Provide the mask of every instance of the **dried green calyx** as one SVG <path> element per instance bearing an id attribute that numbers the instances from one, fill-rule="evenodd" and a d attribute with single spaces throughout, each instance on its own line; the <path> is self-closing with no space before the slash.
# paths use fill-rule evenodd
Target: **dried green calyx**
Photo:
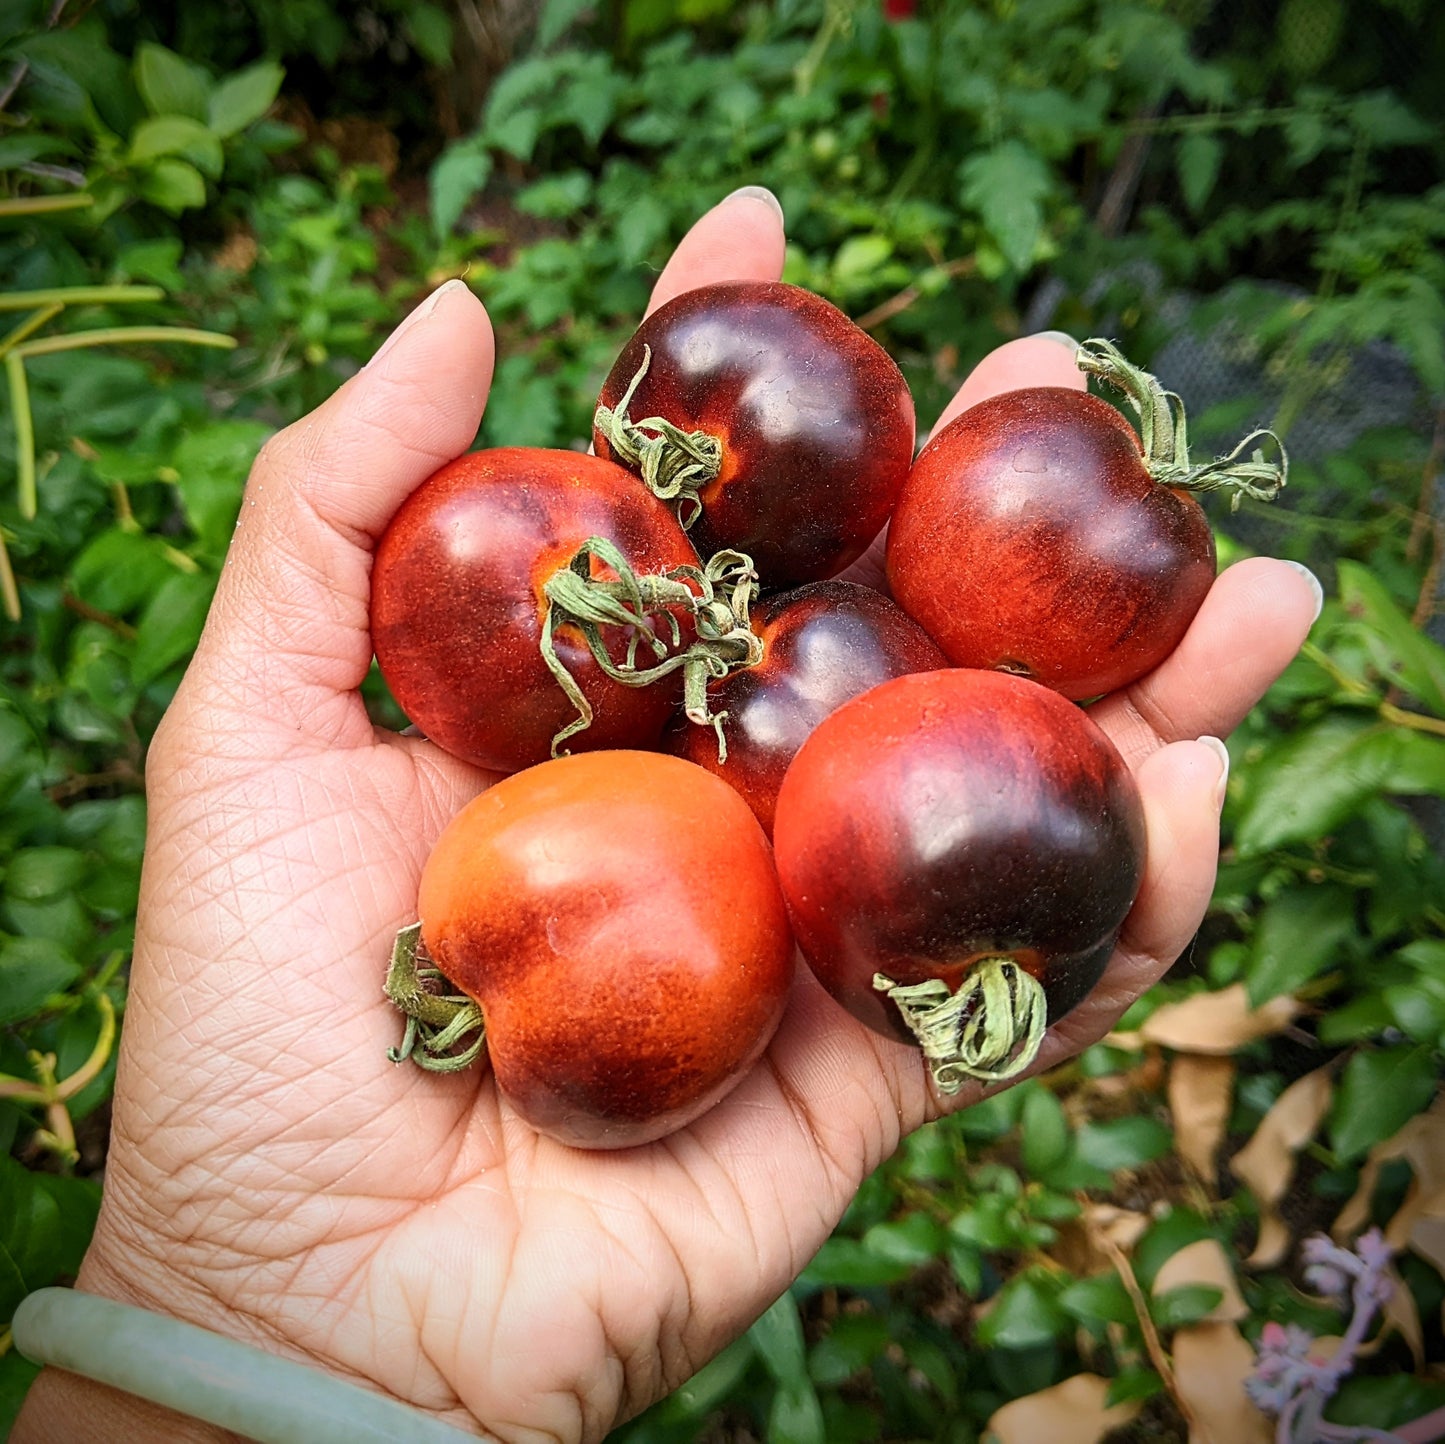
<path id="1" fill-rule="evenodd" d="M 1197 492 L 1232 487 L 1231 509 L 1237 509 L 1243 496 L 1270 502 L 1287 483 L 1288 457 L 1283 442 L 1272 430 L 1256 429 L 1239 442 L 1228 455 L 1197 465 L 1190 462 L 1185 411 L 1181 397 L 1165 389 L 1153 375 L 1130 363 L 1113 343 L 1100 337 L 1083 341 L 1075 357 L 1079 369 L 1121 393 L 1138 416 L 1145 460 L 1152 478 L 1164 486 Z M 1256 442 L 1267 439 L 1278 452 L 1278 460 L 1269 460 L 1257 447 L 1245 454 Z"/>

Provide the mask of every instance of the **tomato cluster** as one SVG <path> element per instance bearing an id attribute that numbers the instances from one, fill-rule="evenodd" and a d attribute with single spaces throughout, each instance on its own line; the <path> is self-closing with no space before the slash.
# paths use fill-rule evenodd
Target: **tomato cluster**
<path id="1" fill-rule="evenodd" d="M 1033 1062 L 1044 1031 L 1097 983 L 1141 881 L 1145 840 L 1139 798 L 1120 755 L 1075 702 L 1126 686 L 1169 655 L 1214 577 L 1213 537 L 1192 492 L 1224 484 L 1270 496 L 1284 477 L 1258 454 L 1191 467 L 1179 400 L 1101 341 L 1080 348 L 1079 365 L 1122 392 L 1139 415 L 1140 433 L 1099 398 L 1044 387 L 1002 394 L 965 412 L 913 458 L 913 404 L 899 368 L 873 340 L 822 299 L 787 284 L 736 283 L 689 291 L 653 313 L 623 350 L 600 391 L 591 455 L 509 447 L 467 455 L 436 472 L 400 509 L 376 550 L 371 619 L 377 661 L 400 703 L 425 735 L 462 759 L 511 775 L 481 794 L 444 832 L 422 874 L 418 925 L 399 936 L 386 991 L 408 1018 L 401 1056 L 451 1071 L 486 1049 L 499 1089 L 534 1128 L 575 1146 L 618 1148 L 652 1140 L 700 1116 L 746 1075 L 779 1026 L 791 977 L 794 939 L 823 985 L 870 1029 L 920 1046 L 939 1090 L 1014 1077 Z M 890 596 L 837 577 L 886 527 Z"/>

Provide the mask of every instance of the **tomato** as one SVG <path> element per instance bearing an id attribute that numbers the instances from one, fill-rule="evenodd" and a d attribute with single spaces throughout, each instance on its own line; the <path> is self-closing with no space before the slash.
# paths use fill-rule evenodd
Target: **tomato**
<path id="1" fill-rule="evenodd" d="M 793 945 L 767 839 L 746 805 L 725 783 L 679 758 L 621 750 L 555 759 L 506 779 L 470 803 L 446 828 L 425 865 L 418 898 L 422 941 L 443 975 L 481 1006 L 487 1050 L 498 1088 L 527 1123 L 561 1142 L 588 1148 L 617 1148 L 654 1140 L 697 1118 L 734 1087 L 765 1049 L 781 1019 L 793 971 Z"/>
<path id="2" fill-rule="evenodd" d="M 670 509 L 640 486 L 629 473 L 601 459 L 567 451 L 504 448 L 467 454 L 439 470 L 407 499 L 380 540 L 372 573 L 371 630 L 378 663 L 401 708 L 426 735 L 451 753 L 487 768 L 510 771 L 544 760 L 578 711 L 547 664 L 541 649 L 548 599 L 543 589 L 591 537 L 615 544 L 637 573 L 652 574 L 698 564 L 698 557 Z M 574 750 L 652 745 L 681 694 L 676 676 L 647 687 L 627 687 L 604 674 L 574 623 L 556 628 L 555 650 L 593 713 L 590 727 L 567 740 Z M 630 628 L 609 625 L 614 656 L 624 653 Z M 593 559 L 593 574 L 615 575 Z"/>
<path id="3" fill-rule="evenodd" d="M 774 833 L 776 861 L 796 938 L 812 969 L 832 995 L 872 1030 L 923 1046 L 939 1090 L 953 1093 L 970 1077 L 992 1081 L 1013 1076 L 1032 1062 L 1045 1028 L 1079 1003 L 1099 979 L 1140 884 L 1144 853 L 1143 812 L 1133 780 L 1117 751 L 1086 714 L 1049 689 L 1003 673 L 956 669 L 905 676 L 874 687 L 826 718 L 799 750 L 778 794 Z"/>
<path id="4" fill-rule="evenodd" d="M 752 630 L 763 640 L 763 659 L 711 683 L 708 698 L 714 714 L 726 714 L 722 723 L 727 755 L 721 759 L 715 731 L 676 716 L 662 736 L 664 749 L 689 759 L 728 781 L 742 795 L 771 836 L 777 791 L 795 753 L 819 722 L 852 697 L 891 677 L 944 667 L 947 660 L 925 633 L 895 604 L 872 588 L 835 580 L 814 583 L 764 600 L 752 613 Z"/>
<path id="5" fill-rule="evenodd" d="M 887 571 L 891 592 L 959 667 L 996 668 L 1037 680 L 1073 699 L 1091 698 L 1123 687 L 1158 665 L 1179 643 L 1215 579 L 1214 535 L 1191 490 L 1231 484 L 1267 498 L 1283 484 L 1283 472 L 1260 460 L 1189 466 L 1182 413 L 1153 378 L 1129 366 L 1108 343 L 1089 342 L 1079 364 L 1124 388 L 1145 418 L 1149 452 L 1125 417 L 1098 397 L 1065 388 L 1031 388 L 997 395 L 966 410 L 924 447 L 902 488 L 889 528 Z"/>
<path id="6" fill-rule="evenodd" d="M 913 455 L 914 415 L 910 393 L 898 368 L 882 348 L 831 304 L 803 289 L 781 283 L 735 282 L 704 287 L 676 297 L 653 313 L 627 343 L 601 389 L 594 441 L 597 454 L 622 461 L 643 476 L 658 467 L 660 494 L 678 496 L 682 516 L 701 555 L 730 547 L 751 556 L 765 589 L 778 589 L 831 576 L 855 560 L 882 529 Z M 608 418 L 624 411 L 631 429 Z"/>

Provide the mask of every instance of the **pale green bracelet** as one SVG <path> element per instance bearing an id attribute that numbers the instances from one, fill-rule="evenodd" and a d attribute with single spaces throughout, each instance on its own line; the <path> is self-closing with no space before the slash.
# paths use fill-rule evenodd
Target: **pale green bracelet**
<path id="1" fill-rule="evenodd" d="M 241 1435 L 260 1444 L 418 1444 L 476 1444 L 480 1436 L 460 1430 L 396 1400 L 192 1324 L 69 1288 L 44 1288 L 24 1298 L 14 1316 L 11 1336 L 19 1353 L 34 1363 L 58 1367 Z"/>

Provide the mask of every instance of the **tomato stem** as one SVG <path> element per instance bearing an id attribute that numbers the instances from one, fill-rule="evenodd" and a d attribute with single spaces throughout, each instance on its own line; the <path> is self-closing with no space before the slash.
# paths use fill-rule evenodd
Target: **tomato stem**
<path id="1" fill-rule="evenodd" d="M 970 1079 L 987 1083 L 1007 1081 L 1024 1071 L 1036 1058 L 1047 1024 L 1047 1005 L 1043 985 L 1010 957 L 989 957 L 972 966 L 955 993 L 939 978 L 911 985 L 898 984 L 882 973 L 874 974 L 873 987 L 891 998 L 922 1050 L 938 1093 L 951 1097 Z"/>
<path id="2" fill-rule="evenodd" d="M 1139 417 L 1142 447 L 1149 472 L 1155 481 L 1172 488 L 1197 492 L 1232 487 L 1231 510 L 1237 510 L 1243 495 L 1270 502 L 1287 483 L 1288 455 L 1281 438 L 1269 429 L 1255 429 L 1224 456 L 1196 466 L 1190 463 L 1185 408 L 1179 394 L 1165 390 L 1156 377 L 1129 362 L 1112 342 L 1100 337 L 1082 342 L 1075 358 L 1079 369 L 1121 393 Z M 1261 440 L 1272 441 L 1279 454 L 1277 461 L 1269 461 L 1257 447 L 1245 458 L 1246 449 Z"/>
<path id="3" fill-rule="evenodd" d="M 385 995 L 407 1018 L 401 1046 L 387 1050 L 387 1057 L 396 1064 L 409 1060 L 426 1071 L 455 1072 L 467 1068 L 485 1049 L 485 1021 L 478 1003 L 454 991 L 454 986 L 437 968 L 421 966 L 420 959 L 426 956 L 419 922 L 403 928 L 397 933 L 384 987 Z M 442 993 L 429 991 L 426 983 L 439 983 L 449 991 Z M 468 1043 L 471 1033 L 478 1035 Z"/>
<path id="4" fill-rule="evenodd" d="M 637 574 L 613 542 L 593 536 L 544 585 L 547 607 L 539 644 L 544 660 L 576 711 L 576 717 L 552 737 L 552 756 L 559 756 L 565 742 L 591 725 L 593 709 L 555 649 L 556 627 L 570 623 L 580 631 L 598 668 L 612 680 L 633 687 L 649 686 L 676 671 L 682 672 L 685 714 L 695 723 L 712 726 L 718 735 L 720 761 L 727 757 L 722 724 L 727 712 L 711 713 L 708 704 L 708 681 L 762 660 L 763 642 L 749 627 L 749 609 L 758 586 L 751 559 L 739 551 L 718 551 L 703 567 L 681 566 L 660 575 Z M 627 645 L 620 661 L 611 654 L 603 627 L 626 628 Z M 676 611 L 682 610 L 692 622 L 693 640 L 684 648 Z M 591 575 L 593 558 L 616 573 L 615 580 Z M 650 665 L 638 666 L 638 650 L 645 645 L 656 660 Z M 654 618 L 664 618 L 670 637 L 658 637 Z"/>
<path id="5" fill-rule="evenodd" d="M 685 530 L 692 526 L 703 511 L 699 493 L 717 477 L 721 469 L 722 445 L 720 439 L 702 430 L 687 432 L 661 416 L 632 421 L 626 413 L 651 363 L 651 348 L 644 343 L 642 363 L 615 408 L 598 404 L 593 423 L 618 459 L 639 473 L 643 481 L 660 500 L 676 502 L 679 522 Z"/>

